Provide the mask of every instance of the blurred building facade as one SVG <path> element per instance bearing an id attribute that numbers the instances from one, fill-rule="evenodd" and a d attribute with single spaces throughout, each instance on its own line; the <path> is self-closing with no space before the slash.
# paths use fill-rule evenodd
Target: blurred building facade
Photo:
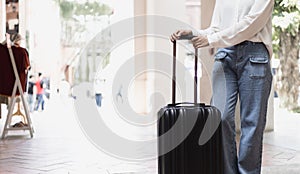
<path id="1" fill-rule="evenodd" d="M 106 73 L 104 78 L 112 78 L 113 74 L 127 61 L 142 53 L 154 51 L 164 53 L 170 55 L 172 52 L 170 43 L 166 34 L 165 38 L 159 37 L 143 35 L 138 37 L 133 37 L 121 43 L 109 51 L 109 55 L 103 55 L 104 50 L 103 45 L 108 45 L 108 49 L 112 43 L 107 42 L 107 41 L 116 39 L 124 29 L 112 29 L 106 36 L 98 37 L 96 33 L 91 34 L 90 38 L 85 38 L 81 45 L 75 45 L 60 42 L 62 37 L 79 40 L 70 30 L 62 31 L 63 27 L 60 18 L 59 7 L 54 0 L 0 0 L 0 41 L 4 40 L 5 34 L 8 29 L 16 28 L 21 35 L 27 39 L 21 44 L 29 50 L 30 58 L 33 68 L 33 72 L 42 72 L 47 76 L 51 76 L 51 85 L 58 86 L 59 82 L 64 78 L 72 84 L 83 81 L 93 81 L 98 71 L 102 68 L 105 70 L 106 65 L 114 65 L 106 67 L 112 68 L 111 73 Z M 214 5 L 214 1 L 206 0 L 167 0 L 162 1 L 144 0 L 128 0 L 124 1 L 116 0 L 103 0 L 102 3 L 106 3 L 112 7 L 114 13 L 105 19 L 102 27 L 98 28 L 99 31 L 109 25 L 138 16 L 156 15 L 180 21 L 194 28 L 205 28 L 209 26 Z M 169 102 L 170 96 L 170 83 L 155 73 L 142 73 L 135 77 L 135 72 L 140 66 L 151 67 L 157 67 L 161 64 L 159 60 L 149 56 L 144 59 L 144 61 L 136 60 L 129 72 L 128 76 L 133 78 L 132 88 L 135 93 L 130 97 L 133 109 L 139 113 L 146 113 L 152 110 L 158 110 L 161 104 L 155 103 L 156 99 L 149 101 L 154 93 L 158 91 L 162 93 L 166 101 L 164 102 Z M 213 50 L 205 49 L 201 49 L 200 55 L 201 59 L 201 63 L 205 65 L 205 71 L 201 71 L 201 81 L 200 86 L 201 102 L 209 103 L 211 94 L 211 88 L 208 88 L 206 84 L 210 84 L 211 70 L 213 62 Z M 131 21 L 129 31 L 132 36 L 136 36 L 137 32 L 146 33 L 150 31 L 163 29 L 154 21 L 152 21 L 145 17 L 142 23 L 139 21 Z M 273 111 L 273 99 L 270 99 L 270 104 L 267 127 L 268 130 L 273 130 L 274 126 Z M 179 61 L 184 62 L 186 55 L 183 46 L 180 46 Z M 175 26 L 167 32 L 171 33 L 177 29 Z M 68 33 L 68 36 L 61 33 Z M 17 11 L 18 15 L 13 14 Z M 15 9 L 12 5 L 16 5 Z"/>

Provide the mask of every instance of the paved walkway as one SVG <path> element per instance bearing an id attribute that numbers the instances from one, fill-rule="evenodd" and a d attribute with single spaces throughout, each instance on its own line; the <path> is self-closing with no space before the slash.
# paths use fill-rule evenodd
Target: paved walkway
<path id="1" fill-rule="evenodd" d="M 274 107 L 275 119 L 275 131 L 271 132 L 265 133 L 264 143 L 263 166 L 263 174 L 300 174 L 300 134 L 299 136 L 300 130 L 300 114 L 294 114 L 290 113 L 284 109 L 279 109 L 277 98 L 274 103 L 275 103 Z"/>
<path id="2" fill-rule="evenodd" d="M 153 174 L 157 172 L 156 160 L 152 160 L 137 162 L 129 162 L 114 158 L 99 150 L 93 145 L 88 140 L 82 132 L 75 115 L 71 99 L 62 99 L 55 95 L 46 105 L 46 110 L 42 112 L 36 112 L 32 114 L 35 131 L 34 138 L 30 139 L 26 137 L 17 136 L 13 136 L 5 140 L 0 140 L 0 174 L 35 174 L 39 173 L 44 174 L 81 174 L 85 173 L 92 174 Z M 275 108 L 275 132 L 265 133 L 265 138 L 263 160 L 263 174 L 300 174 L 300 136 L 298 135 L 300 131 L 300 115 L 294 114 L 290 114 L 284 110 Z M 28 134 L 28 132 L 14 132 L 13 135 Z M 153 132 L 144 135 L 150 138 L 155 136 Z M 0 119 L 0 126 L 2 132 L 4 119 Z M 5 109 L 2 105 L 4 117 L 5 117 Z"/>
<path id="3" fill-rule="evenodd" d="M 34 125 L 35 133 L 33 139 L 28 138 L 28 132 L 18 131 L 20 132 L 10 132 L 10 136 L 4 140 L 0 140 L 0 174 L 53 174 L 81 174 L 85 173 L 90 174 L 129 174 L 140 173 L 151 174 L 156 173 L 156 161 L 152 160 L 139 162 L 129 162 L 125 160 L 121 160 L 110 156 L 96 148 L 87 138 L 83 133 L 79 125 L 74 111 L 74 107 L 71 98 L 67 98 L 62 99 L 57 96 L 46 102 L 45 111 L 41 112 L 34 112 L 31 116 Z M 0 133 L 2 133 L 5 118 L 0 120 Z M 8 112 L 2 104 L 3 116 Z"/>

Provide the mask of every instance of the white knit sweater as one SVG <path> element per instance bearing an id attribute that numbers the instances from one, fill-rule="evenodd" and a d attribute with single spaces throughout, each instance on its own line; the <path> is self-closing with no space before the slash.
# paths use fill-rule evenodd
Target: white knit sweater
<path id="1" fill-rule="evenodd" d="M 272 13 L 274 5 L 274 0 L 216 0 L 216 3 L 210 27 L 204 30 L 200 30 L 193 34 L 197 35 L 202 34 L 207 35 L 208 40 L 211 47 L 226 47 L 235 45 L 246 40 L 256 42 L 262 42 L 266 45 L 271 57 L 272 53 Z"/>

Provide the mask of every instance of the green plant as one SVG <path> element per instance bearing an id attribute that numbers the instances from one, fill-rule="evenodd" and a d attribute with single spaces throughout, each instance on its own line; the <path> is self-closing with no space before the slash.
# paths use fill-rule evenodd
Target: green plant
<path id="1" fill-rule="evenodd" d="M 299 92 L 298 88 L 300 84 L 299 63 L 299 57 L 300 27 L 300 0 L 275 0 L 275 3 L 273 17 L 273 45 L 275 58 L 278 58 L 280 61 L 280 65 L 276 77 L 279 84 L 278 88 L 281 106 L 288 108 L 290 110 L 295 110 L 295 108 L 298 108 L 298 98 Z"/>

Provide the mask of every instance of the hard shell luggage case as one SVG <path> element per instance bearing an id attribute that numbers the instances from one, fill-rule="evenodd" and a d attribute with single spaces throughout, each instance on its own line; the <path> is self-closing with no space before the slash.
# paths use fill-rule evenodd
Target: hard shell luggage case
<path id="1" fill-rule="evenodd" d="M 158 174 L 223 174 L 223 162 L 222 139 L 221 116 L 220 112 L 217 108 L 201 103 L 197 103 L 197 61 L 198 63 L 197 48 L 195 52 L 194 99 L 194 103 L 175 103 L 175 98 L 176 90 L 175 92 L 176 68 L 176 41 L 173 42 L 173 71 L 172 94 L 172 103 L 160 109 L 158 113 L 158 155 L 159 153 L 158 162 Z"/>

